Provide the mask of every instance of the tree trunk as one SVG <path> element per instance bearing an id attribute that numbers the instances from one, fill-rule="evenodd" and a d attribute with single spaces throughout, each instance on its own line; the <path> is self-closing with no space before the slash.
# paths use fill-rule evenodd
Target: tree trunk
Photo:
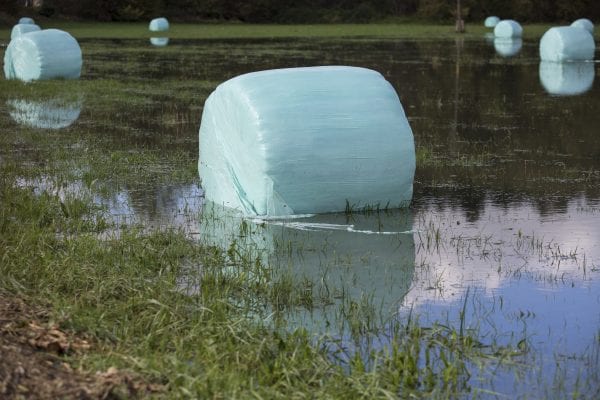
<path id="1" fill-rule="evenodd" d="M 462 19 L 461 4 L 460 0 L 457 0 L 456 21 L 455 28 L 457 33 L 465 33 L 464 20 Z"/>

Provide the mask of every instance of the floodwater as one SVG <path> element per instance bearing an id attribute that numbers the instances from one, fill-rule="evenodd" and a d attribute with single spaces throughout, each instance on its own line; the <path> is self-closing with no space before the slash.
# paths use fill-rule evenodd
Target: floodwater
<path id="1" fill-rule="evenodd" d="M 88 100 L 55 110 L 59 123 L 47 128 L 94 131 L 111 136 L 109 115 L 118 116 L 114 124 L 129 124 L 130 139 L 118 130 L 116 140 L 125 148 L 139 146 L 164 151 L 165 142 L 154 139 L 157 135 L 170 138 L 172 145 L 195 153 L 202 105 L 211 89 L 221 82 L 244 72 L 273 68 L 321 65 L 349 65 L 367 67 L 381 72 L 397 91 L 414 132 L 417 154 L 413 204 L 410 210 L 348 215 L 342 214 L 291 220 L 244 220 L 211 204 L 203 208 L 198 181 L 173 184 L 127 182 L 96 197 L 120 221 L 133 221 L 150 226 L 180 226 L 200 242 L 231 249 L 232 243 L 271 266 L 275 275 L 287 276 L 307 291 L 310 305 L 287 308 L 276 324 L 284 330 L 303 326 L 316 335 L 328 334 L 346 341 L 369 332 L 384 331 L 394 320 L 416 316 L 423 326 L 438 322 L 458 327 L 463 309 L 465 325 L 478 328 L 483 341 L 503 343 L 526 341 L 529 351 L 518 373 L 499 368 L 481 385 L 475 372 L 471 384 L 511 397 L 553 398 L 576 389 L 591 397 L 598 389 L 600 333 L 600 139 L 600 92 L 599 63 L 541 64 L 536 41 L 501 42 L 484 37 L 472 40 L 451 39 L 434 41 L 369 39 L 339 40 L 257 40 L 83 41 L 84 81 L 111 79 L 126 85 L 129 80 L 163 88 L 172 105 L 140 104 L 132 106 L 125 118 L 116 111 L 87 110 Z M 15 130 L 22 126 L 44 128 L 48 113 L 39 102 L 22 114 L 15 113 L 27 104 L 24 100 L 2 98 L 2 118 Z M 192 102 L 178 98 L 173 86 L 197 93 Z M 147 120 L 156 113 L 175 122 L 157 127 Z M 131 48 L 126 57 L 116 57 L 119 47 Z M 258 317 L 268 321 L 276 310 L 270 309 Z M 21 183 L 41 187 L 46 178 Z M 385 346 L 385 339 L 377 335 L 377 346 Z M 208 83 L 196 90 L 197 81 Z"/>

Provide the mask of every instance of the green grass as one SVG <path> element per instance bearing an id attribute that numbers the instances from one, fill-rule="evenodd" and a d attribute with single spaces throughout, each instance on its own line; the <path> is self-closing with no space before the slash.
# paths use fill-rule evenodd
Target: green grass
<path id="1" fill-rule="evenodd" d="M 405 22 L 399 23 L 353 24 L 282 25 L 268 24 L 248 24 L 192 23 L 186 24 L 172 23 L 169 32 L 150 32 L 146 23 L 101 23 L 48 21 L 42 28 L 55 28 L 64 30 L 69 32 L 78 39 L 99 38 L 138 39 L 156 36 L 167 36 L 173 39 L 247 39 L 260 38 L 327 37 L 346 38 L 355 37 L 420 38 L 426 39 L 457 36 L 453 25 L 426 23 Z M 524 25 L 524 38 L 540 38 L 551 25 L 547 24 Z M 482 23 L 469 23 L 465 35 L 459 35 L 468 38 L 479 38 L 490 30 L 484 27 Z M 8 39 L 10 35 L 10 29 L 0 30 L 0 39 Z"/>

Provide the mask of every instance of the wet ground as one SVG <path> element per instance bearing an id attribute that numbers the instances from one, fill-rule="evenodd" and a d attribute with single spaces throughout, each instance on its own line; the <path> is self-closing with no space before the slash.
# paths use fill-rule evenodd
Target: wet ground
<path id="1" fill-rule="evenodd" d="M 577 389 L 586 395 L 597 394 L 600 362 L 600 144 L 597 135 L 600 124 L 600 85 L 594 80 L 599 71 L 598 63 L 555 65 L 539 64 L 537 42 L 498 43 L 483 37 L 479 40 L 254 40 L 158 41 L 161 46 L 138 40 L 82 40 L 85 63 L 78 95 L 62 102 L 60 96 L 40 102 L 35 93 L 0 93 L 0 127 L 16 136 L 20 131 L 43 129 L 63 141 L 71 134 L 74 148 L 98 145 L 115 164 L 122 162 L 130 167 L 106 173 L 106 180 L 87 182 L 85 171 L 58 188 L 52 174 L 23 178 L 19 185 L 56 189 L 62 194 L 85 193 L 108 208 L 109 217 L 121 223 L 139 223 L 147 227 L 175 226 L 184 228 L 199 242 L 230 248 L 232 240 L 255 252 L 278 273 L 291 273 L 291 279 L 306 285 L 311 304 L 279 314 L 277 324 L 286 330 L 303 325 L 318 335 L 326 332 L 350 343 L 353 337 L 379 331 L 369 343 L 377 347 L 386 346 L 384 331 L 397 319 L 418 316 L 421 323 L 463 324 L 478 329 L 487 342 L 522 342 L 529 350 L 518 371 L 498 369 L 480 385 L 474 373 L 472 385 L 508 395 L 551 397 Z M 198 130 L 203 102 L 218 83 L 242 73 L 272 68 L 316 65 L 355 65 L 379 70 L 397 90 L 414 133 L 418 159 L 411 210 L 370 215 L 335 215 L 285 223 L 281 221 L 250 220 L 240 236 L 241 221 L 223 211 L 202 212 L 202 193 L 197 177 L 173 172 L 197 156 Z M 369 304 L 361 315 L 358 330 L 351 322 L 356 305 Z M 20 150 L 22 162 L 43 163 L 27 148 Z M 150 153 L 154 156 L 125 162 L 136 152 Z M 275 310 L 257 306 L 257 313 L 265 318 Z M 198 290 L 202 281 L 187 282 L 186 290 Z M 145 171 L 142 180 L 135 172 L 134 164 Z"/>

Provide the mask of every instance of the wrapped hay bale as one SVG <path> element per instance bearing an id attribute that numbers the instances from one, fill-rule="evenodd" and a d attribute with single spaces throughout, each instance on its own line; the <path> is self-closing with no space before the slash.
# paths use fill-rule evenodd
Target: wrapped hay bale
<path id="1" fill-rule="evenodd" d="M 589 90 L 593 85 L 595 74 L 594 67 L 594 63 L 586 62 L 580 62 L 560 63 L 548 61 L 541 61 L 539 68 L 540 83 L 549 94 L 566 96 L 582 94 Z"/>
<path id="2" fill-rule="evenodd" d="M 80 76 L 82 64 L 82 54 L 78 42 L 69 33 L 55 29 L 49 29 L 25 34 L 12 40 L 6 50 L 4 60 L 4 71 L 7 79 L 19 79 L 24 81 L 41 80 L 57 78 L 76 79 Z"/>
<path id="3" fill-rule="evenodd" d="M 517 54 L 521 50 L 522 44 L 522 38 L 494 38 L 494 47 L 497 53 L 498 54 L 503 57 L 511 57 Z"/>
<path id="4" fill-rule="evenodd" d="M 152 37 L 150 38 L 150 42 L 153 46 L 162 47 L 167 46 L 169 42 L 169 38 L 167 37 Z"/>
<path id="5" fill-rule="evenodd" d="M 13 27 L 11 33 L 11 40 L 17 37 L 27 33 L 41 30 L 41 29 L 38 25 L 34 24 L 18 24 L 14 26 Z"/>
<path id="6" fill-rule="evenodd" d="M 522 37 L 522 29 L 521 25 L 517 22 L 513 20 L 503 20 L 498 22 L 494 29 L 494 35 L 497 37 L 507 38 L 518 37 Z"/>
<path id="7" fill-rule="evenodd" d="M 216 203 L 240 210 L 249 215 L 284 215 L 343 211 L 348 206 L 396 207 L 406 205 L 411 201 L 415 166 L 415 152 L 413 134 L 398 97 L 392 86 L 378 72 L 362 68 L 341 66 L 328 66 L 271 70 L 241 75 L 219 85 L 205 103 L 200 130 L 200 148 L 199 171 L 206 198 Z"/>
<path id="8" fill-rule="evenodd" d="M 582 18 L 575 21 L 571 24 L 572 27 L 576 27 L 581 28 L 587 30 L 590 34 L 594 35 L 594 25 L 591 20 L 590 20 L 586 18 Z"/>
<path id="9" fill-rule="evenodd" d="M 23 17 L 19 19 L 18 24 L 35 24 L 34 20 L 32 18 L 28 17 Z"/>
<path id="10" fill-rule="evenodd" d="M 558 62 L 565 61 L 574 61 L 593 60 L 595 49 L 595 44 L 592 35 L 587 31 L 580 28 L 568 26 L 550 28 L 542 37 L 540 41 L 540 54 L 541 60 Z"/>
<path id="11" fill-rule="evenodd" d="M 495 16 L 490 16 L 486 18 L 484 22 L 484 26 L 488 28 L 494 28 L 500 21 L 499 17 Z"/>
<path id="12" fill-rule="evenodd" d="M 9 113 L 15 122 L 29 127 L 43 129 L 60 129 L 65 128 L 73 124 L 79 117 L 81 110 L 81 102 L 74 102 L 66 103 L 60 100 L 34 101 L 19 99 L 6 101 L 9 109 Z"/>
<path id="13" fill-rule="evenodd" d="M 167 19 L 162 17 L 161 18 L 157 18 L 152 20 L 149 25 L 149 30 L 152 31 L 165 31 L 169 30 L 169 23 Z"/>

